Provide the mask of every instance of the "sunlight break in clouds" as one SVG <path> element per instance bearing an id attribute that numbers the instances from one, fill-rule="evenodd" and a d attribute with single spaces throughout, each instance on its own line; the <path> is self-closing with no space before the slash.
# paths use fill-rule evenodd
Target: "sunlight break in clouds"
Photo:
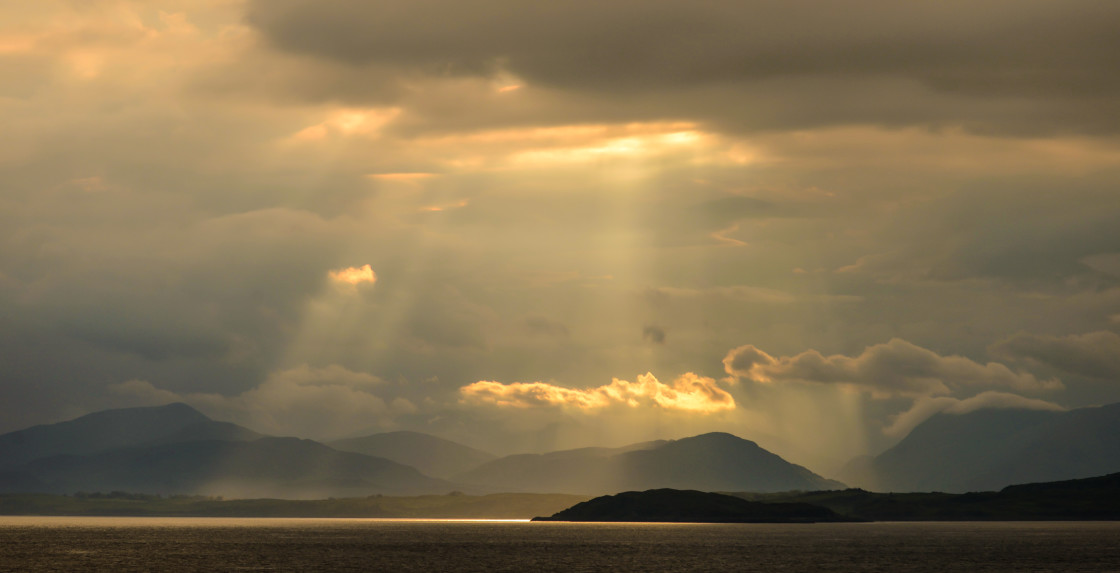
<path id="1" fill-rule="evenodd" d="M 343 283 L 355 286 L 362 283 L 368 283 L 372 284 L 376 283 L 377 279 L 376 275 L 368 263 L 360 267 L 349 267 L 337 270 L 330 271 L 329 275 L 332 280 L 338 283 Z"/>
<path id="2" fill-rule="evenodd" d="M 599 409 L 614 405 L 624 405 L 634 408 L 651 403 L 662 408 L 702 413 L 712 413 L 736 408 L 733 397 L 718 385 L 714 379 L 687 373 L 679 377 L 670 385 L 663 384 L 650 373 L 638 376 L 636 383 L 616 378 L 608 385 L 587 389 L 566 388 L 542 382 L 504 384 L 493 381 L 480 381 L 461 388 L 460 393 L 465 401 L 507 407 L 525 408 L 537 406 L 558 406 L 589 410 Z"/>

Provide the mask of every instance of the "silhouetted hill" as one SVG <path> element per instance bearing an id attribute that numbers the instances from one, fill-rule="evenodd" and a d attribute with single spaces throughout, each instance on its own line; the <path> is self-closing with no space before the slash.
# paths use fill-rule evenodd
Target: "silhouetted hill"
<path id="1" fill-rule="evenodd" d="M 1061 412 L 999 409 L 980 410 L 965 414 L 938 414 L 918 426 L 898 444 L 872 460 L 849 464 L 840 477 L 849 483 L 878 491 L 934 491 L 957 492 L 993 490 L 1017 483 L 1054 481 L 1087 477 L 1120 471 L 1120 403 L 1107 406 Z"/>
<path id="2" fill-rule="evenodd" d="M 658 448 L 630 452 L 618 456 L 627 483 L 636 489 L 660 487 L 698 489 L 710 491 L 744 490 L 765 492 L 773 491 L 829 489 L 844 486 L 838 482 L 826 479 L 801 466 L 793 464 L 749 441 L 726 433 L 710 433 L 666 443 Z"/>
<path id="3" fill-rule="evenodd" d="M 595 498 L 578 504 L 547 517 L 535 517 L 533 521 L 626 522 L 752 523 L 801 523 L 851 521 L 826 508 L 802 503 L 768 503 L 754 502 L 727 495 L 690 490 L 657 489 L 642 492 L 632 491 Z"/>
<path id="4" fill-rule="evenodd" d="M 163 406 L 131 408 L 101 411 L 60 423 L 36 426 L 0 436 L 0 468 L 12 468 L 36 459 L 65 454 L 89 454 L 114 449 L 155 443 L 204 439 L 242 440 L 260 438 L 259 434 L 233 424 L 213 421 L 186 404 L 174 403 Z"/>
<path id="5" fill-rule="evenodd" d="M 339 450 L 359 453 L 383 458 L 414 467 L 428 475 L 439 477 L 445 477 L 468 471 L 484 463 L 496 459 L 495 455 L 454 442 L 423 433 L 408 431 L 397 431 L 375 434 L 358 438 L 339 440 L 327 443 L 332 447 Z"/>
<path id="6" fill-rule="evenodd" d="M 210 440 L 120 449 L 85 456 L 65 455 L 41 459 L 0 475 L 0 491 L 67 493 L 79 491 L 126 491 L 143 493 L 220 495 L 230 497 L 321 498 L 346 495 L 444 493 L 456 488 L 447 482 L 426 476 L 413 468 L 384 459 L 335 450 L 317 442 L 292 438 L 264 438 L 249 442 L 237 442 Z"/>
<path id="7" fill-rule="evenodd" d="M 733 491 L 738 490 L 764 491 L 811 490 L 844 487 L 838 482 L 825 479 L 800 466 L 794 465 L 763 449 L 753 442 L 726 433 L 712 433 L 673 441 L 647 443 L 625 448 L 587 448 L 542 454 L 523 454 L 498 459 L 458 476 L 456 481 L 516 491 L 526 491 L 600 494 L 613 491 L 667 488 Z"/>
<path id="8" fill-rule="evenodd" d="M 923 493 L 873 493 L 858 489 L 850 489 L 841 491 L 791 492 L 771 494 L 743 493 L 729 494 L 753 501 L 805 503 L 827 507 L 840 514 L 860 519 L 880 521 L 1022 521 L 1045 520 L 1120 520 L 1120 473 L 1098 477 L 1057 482 L 1035 483 L 1009 486 L 1001 490 L 957 494 L 937 492 Z"/>

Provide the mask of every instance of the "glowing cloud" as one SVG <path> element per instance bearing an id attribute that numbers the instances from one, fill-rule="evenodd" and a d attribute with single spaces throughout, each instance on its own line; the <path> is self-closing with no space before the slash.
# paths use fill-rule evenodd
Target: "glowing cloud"
<path id="1" fill-rule="evenodd" d="M 619 405 L 633 408 L 652 405 L 667 409 L 703 413 L 712 413 L 736 408 L 733 397 L 718 385 L 714 379 L 687 373 L 679 377 L 670 385 L 661 383 L 650 372 L 637 377 L 637 382 L 615 379 L 608 385 L 587 389 L 572 389 L 541 382 L 505 384 L 493 381 L 480 381 L 461 388 L 460 394 L 464 402 L 505 407 L 525 408 L 545 406 L 555 406 L 585 410 L 594 410 Z"/>
<path id="2" fill-rule="evenodd" d="M 329 275 L 332 280 L 338 283 L 348 284 L 356 286 L 362 283 L 367 283 L 374 284 L 377 280 L 376 275 L 369 264 L 358 267 L 349 267 L 337 270 L 330 271 Z"/>
<path id="3" fill-rule="evenodd" d="M 287 138 L 288 142 L 309 142 L 326 140 L 330 135 L 344 136 L 356 136 L 377 137 L 383 127 L 401 114 L 402 110 L 398 108 L 378 108 L 356 109 L 347 108 L 334 110 L 324 121 L 304 128 Z"/>
<path id="4" fill-rule="evenodd" d="M 426 179 L 434 176 L 437 174 L 424 172 L 400 172 L 398 173 L 375 173 L 367 174 L 366 177 L 376 180 L 397 181 L 413 181 Z"/>

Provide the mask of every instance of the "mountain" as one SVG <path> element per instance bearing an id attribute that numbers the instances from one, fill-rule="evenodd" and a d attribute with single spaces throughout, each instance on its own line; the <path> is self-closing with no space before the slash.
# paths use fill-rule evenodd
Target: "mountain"
<path id="1" fill-rule="evenodd" d="M 1120 403 L 1106 406 L 1061 412 L 997 409 L 979 410 L 964 414 L 937 414 L 918 426 L 898 444 L 873 459 L 853 462 L 838 476 L 846 482 L 877 491 L 934 491 L 957 492 L 994 490 L 1013 484 L 1031 482 L 1045 482 L 1090 477 L 1120 471 Z"/>
<path id="2" fill-rule="evenodd" d="M 101 451 L 161 442 L 189 441 L 197 439 L 248 440 L 263 437 L 251 430 L 225 422 L 215 422 L 186 404 L 174 403 L 163 406 L 130 408 L 101 411 L 60 423 L 36 426 L 0 436 L 0 469 L 15 467 L 39 458 L 65 454 L 91 454 Z"/>
<path id="3" fill-rule="evenodd" d="M 640 492 L 634 491 L 599 497 L 585 501 L 547 517 L 535 517 L 532 521 L 619 522 L 731 523 L 805 523 L 855 521 L 839 515 L 828 508 L 802 503 L 766 503 L 750 501 L 728 495 L 690 490 L 659 489 Z"/>
<path id="4" fill-rule="evenodd" d="M 969 521 L 1120 520 L 1120 473 L 1103 476 L 1065 481 L 1012 485 L 997 491 L 973 492 L 960 494 L 937 492 L 911 493 L 874 493 L 858 489 L 837 491 L 731 494 L 751 501 L 801 503 L 827 507 L 839 514 L 861 520 L 878 521 Z"/>
<path id="5" fill-rule="evenodd" d="M 792 464 L 752 442 L 726 433 L 711 433 L 680 440 L 639 444 L 624 448 L 587 448 L 542 454 L 523 454 L 498 459 L 457 476 L 455 481 L 506 490 L 587 494 L 593 495 L 620 491 L 668 488 L 716 491 L 773 491 L 831 489 L 844 486 L 840 483 L 822 478 L 803 467 Z"/>
<path id="6" fill-rule="evenodd" d="M 117 449 L 90 455 L 63 455 L 38 459 L 17 469 L 0 474 L 0 491 L 32 491 L 50 493 L 72 493 L 78 491 L 124 491 L 142 493 L 219 495 L 230 497 L 320 498 L 347 495 L 445 493 L 456 488 L 449 483 L 423 475 L 414 468 L 384 459 L 335 450 L 317 442 L 292 438 L 263 438 L 248 442 L 206 440 Z"/>
<path id="7" fill-rule="evenodd" d="M 425 474 L 438 477 L 445 477 L 465 472 L 494 459 L 498 456 L 454 442 L 423 433 L 408 431 L 385 432 L 358 438 L 346 439 L 329 442 L 329 446 L 342 451 L 354 452 L 387 459 L 417 468 Z"/>
<path id="8" fill-rule="evenodd" d="M 460 487 L 426 475 L 410 466 L 379 457 L 340 451 L 310 440 L 266 437 L 241 426 L 212 420 L 184 403 L 163 406 L 106 410 L 61 423 L 37 426 L 0 436 L 0 492 L 73 493 L 79 491 L 127 491 L 141 493 L 303 498 L 355 495 L 445 493 Z"/>

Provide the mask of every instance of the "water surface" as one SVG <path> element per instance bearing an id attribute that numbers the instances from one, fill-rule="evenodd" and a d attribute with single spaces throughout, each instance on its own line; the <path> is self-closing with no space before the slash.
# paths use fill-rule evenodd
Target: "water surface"
<path id="1" fill-rule="evenodd" d="M 891 571 L 1120 571 L 1120 523 L 1113 522 L 773 524 L 591 524 L 416 520 L 333 519 L 28 517 L 0 517 L 0 571 L 160 570 L 271 571 L 346 570 L 360 571 Z"/>

